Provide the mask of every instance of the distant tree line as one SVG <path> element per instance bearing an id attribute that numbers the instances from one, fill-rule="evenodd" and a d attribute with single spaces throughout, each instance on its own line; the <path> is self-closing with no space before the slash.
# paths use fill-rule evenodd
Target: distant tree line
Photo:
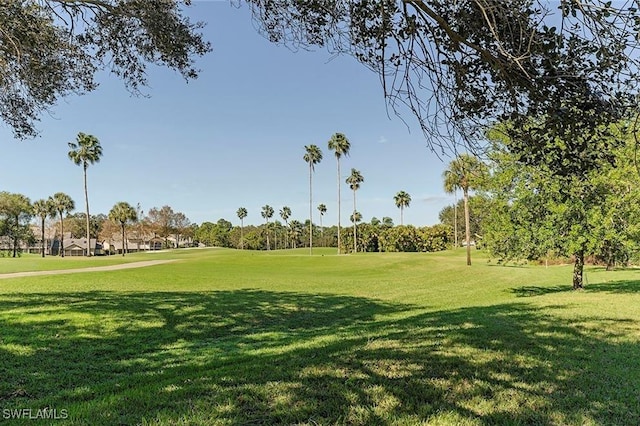
<path id="1" fill-rule="evenodd" d="M 145 217 L 142 211 L 125 202 L 117 202 L 107 216 L 102 213 L 88 216 L 83 212 L 73 212 L 76 203 L 66 194 L 59 192 L 48 198 L 32 202 L 26 195 L 1 191 L 0 196 L 0 256 L 18 257 L 25 247 L 33 247 L 38 241 L 43 257 L 45 252 L 43 241 L 57 239 L 63 244 L 65 234 L 76 239 L 88 238 L 104 242 L 116 240 L 122 241 L 127 236 L 139 239 L 154 237 L 162 238 L 164 242 L 163 247 L 170 248 L 192 245 L 195 227 L 183 212 L 176 212 L 169 206 L 151 208 Z M 49 231 L 50 238 L 45 238 L 45 228 Z M 38 225 L 31 225 L 34 218 L 38 221 Z M 60 255 L 64 257 L 64 251 L 60 249 Z M 89 225 L 87 235 L 87 222 Z"/>
<path id="2" fill-rule="evenodd" d="M 353 252 L 355 246 L 358 252 L 427 252 L 444 250 L 451 247 L 452 235 L 450 227 L 444 224 L 417 228 L 411 225 L 394 226 L 392 219 L 385 216 L 382 221 L 374 217 L 370 223 L 357 223 L 357 241 L 355 245 L 353 228 L 342 228 L 340 234 L 341 252 L 346 253 Z M 291 220 L 284 224 L 278 220 L 267 224 L 239 227 L 224 219 L 219 219 L 216 223 L 205 222 L 195 227 L 194 240 L 207 246 L 213 246 L 253 250 L 267 250 L 266 234 L 268 229 L 270 236 L 270 249 L 303 248 L 309 247 L 309 221 L 301 222 L 297 220 Z M 315 247 L 338 247 L 338 226 L 321 227 L 313 225 Z"/>

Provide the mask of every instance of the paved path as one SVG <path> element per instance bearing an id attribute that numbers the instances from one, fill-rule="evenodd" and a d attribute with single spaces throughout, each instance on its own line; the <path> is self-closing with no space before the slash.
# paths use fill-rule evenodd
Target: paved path
<path id="1" fill-rule="evenodd" d="M 0 274 L 0 279 L 14 278 L 35 276 L 52 275 L 56 275 L 74 273 L 108 271 L 127 269 L 144 267 L 167 263 L 176 261 L 172 259 L 167 260 L 158 260 L 144 261 L 121 264 L 104 266 L 70 269 L 58 270 L 36 271 L 20 272 Z"/>

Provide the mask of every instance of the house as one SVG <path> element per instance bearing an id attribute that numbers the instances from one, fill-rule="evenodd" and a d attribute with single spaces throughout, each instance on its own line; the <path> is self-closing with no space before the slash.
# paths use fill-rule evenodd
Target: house
<path id="1" fill-rule="evenodd" d="M 159 237 L 152 237 L 148 239 L 127 238 L 125 242 L 125 253 L 132 253 L 142 251 L 151 251 L 160 250 L 163 248 L 164 240 Z M 103 249 L 105 253 L 114 254 L 122 254 L 123 250 L 123 245 L 121 240 L 113 240 L 108 242 L 103 242 Z"/>
<path id="2" fill-rule="evenodd" d="M 64 252 L 65 256 L 85 256 L 87 252 L 87 238 L 70 238 L 69 240 L 65 239 L 64 242 Z M 97 242 L 97 240 L 92 238 L 89 245 L 91 255 L 95 256 L 98 255 L 103 255 L 103 248 L 101 243 Z"/>
<path id="3" fill-rule="evenodd" d="M 70 233 L 65 233 L 64 238 L 64 256 L 85 256 L 87 251 L 87 238 L 72 238 Z M 95 256 L 104 254 L 102 243 L 91 237 L 89 246 L 91 255 Z M 60 240 L 57 235 L 53 240 L 50 246 L 48 252 L 51 256 L 56 256 L 60 254 Z"/>

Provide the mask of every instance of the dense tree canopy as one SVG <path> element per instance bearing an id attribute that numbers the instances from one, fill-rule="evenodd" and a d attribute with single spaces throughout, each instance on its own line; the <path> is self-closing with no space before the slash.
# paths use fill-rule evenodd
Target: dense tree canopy
<path id="1" fill-rule="evenodd" d="M 97 86 L 94 77 L 98 70 L 107 69 L 123 80 L 130 91 L 139 92 L 146 83 L 146 68 L 148 64 L 158 64 L 178 71 L 187 79 L 197 77 L 197 71 L 194 67 L 194 58 L 211 50 L 199 33 L 200 23 L 192 23 L 184 16 L 182 7 L 189 4 L 191 0 L 20 0 L 0 1 L 0 111 L 0 119 L 6 123 L 18 138 L 33 137 L 37 132 L 35 124 L 41 114 L 66 95 L 91 91 Z"/>
<path id="2" fill-rule="evenodd" d="M 12 245 L 13 258 L 17 256 L 19 241 L 28 241 L 33 236 L 28 224 L 33 215 L 33 208 L 28 197 L 21 194 L 11 193 L 3 190 L 0 194 L 0 221 L 2 221 L 2 230 L 1 234 L 10 238 Z"/>
<path id="3" fill-rule="evenodd" d="M 640 234 L 640 194 L 637 183 L 638 178 L 635 160 L 635 143 L 633 135 L 620 134 L 617 138 L 620 142 L 620 147 L 612 151 L 617 167 L 607 166 L 604 161 L 601 168 L 592 170 L 582 175 L 558 176 L 547 167 L 522 165 L 506 147 L 511 140 L 500 138 L 494 139 L 494 148 L 491 156 L 493 173 L 487 184 L 493 203 L 490 214 L 485 223 L 485 240 L 490 251 L 503 259 L 539 259 L 551 256 L 573 257 L 574 261 L 573 287 L 578 289 L 583 287 L 583 266 L 587 257 L 599 258 L 610 267 L 618 263 L 626 263 L 632 256 L 637 257 Z M 562 145 L 563 140 L 556 140 L 555 144 Z M 500 133 L 491 133 L 496 138 Z"/>

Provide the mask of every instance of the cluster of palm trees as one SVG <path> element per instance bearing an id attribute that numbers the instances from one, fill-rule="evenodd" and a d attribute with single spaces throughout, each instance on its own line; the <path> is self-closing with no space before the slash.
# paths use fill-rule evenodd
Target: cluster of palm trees
<path id="1" fill-rule="evenodd" d="M 322 150 L 316 145 L 312 144 L 304 147 L 305 151 L 303 159 L 309 166 L 309 250 L 311 255 L 313 248 L 313 174 L 315 170 L 315 165 L 321 162 L 323 158 Z M 341 203 L 340 164 L 340 157 L 348 155 L 350 147 L 350 142 L 344 134 L 340 133 L 335 133 L 328 142 L 328 146 L 329 150 L 333 150 L 337 161 L 338 193 L 338 253 L 340 253 Z M 354 206 L 353 213 L 351 217 L 354 224 L 354 234 L 356 231 L 356 223 L 361 219 L 361 215 L 356 209 L 356 193 L 364 179 L 361 173 L 355 169 L 351 169 L 351 175 L 347 178 L 346 182 L 353 191 L 354 199 Z M 270 249 L 268 225 L 274 213 L 274 209 L 269 204 L 262 207 L 261 215 L 265 219 L 267 226 L 267 250 Z M 285 205 L 280 211 L 280 215 L 288 227 L 291 214 L 291 209 Z M 246 208 L 242 207 L 237 210 L 237 214 L 241 222 L 241 227 L 244 227 L 243 220 L 247 214 Z M 326 204 L 319 204 L 317 208 L 320 214 L 321 230 L 322 228 L 322 218 L 327 211 Z"/>
<path id="2" fill-rule="evenodd" d="M 90 219 L 87 177 L 88 166 L 99 162 L 103 154 L 103 150 L 97 137 L 80 132 L 75 141 L 68 143 L 69 148 L 68 157 L 75 164 L 83 167 L 83 176 L 86 216 L 86 231 L 87 245 L 86 256 L 91 256 L 90 241 Z M 61 191 L 46 199 L 41 199 L 33 202 L 33 212 L 41 221 L 42 256 L 45 256 L 44 246 L 45 236 L 45 220 L 49 217 L 54 218 L 59 217 L 60 223 L 60 246 L 59 255 L 64 258 L 64 216 L 75 209 L 75 201 L 69 196 Z M 127 224 L 136 221 L 138 217 L 137 211 L 127 202 L 118 202 L 110 211 L 108 217 L 121 225 L 123 242 L 125 239 L 125 229 Z"/>
<path id="3" fill-rule="evenodd" d="M 44 244 L 45 238 L 45 220 L 49 217 L 56 218 L 59 214 L 61 230 L 61 247 L 64 247 L 64 215 L 75 209 L 75 202 L 70 196 L 62 192 L 58 192 L 46 199 L 36 200 L 33 204 L 33 211 L 36 216 L 41 219 L 42 258 L 45 256 Z M 60 250 L 60 255 L 64 258 L 64 250 Z"/>
<path id="4" fill-rule="evenodd" d="M 337 166 L 337 225 L 338 229 L 337 236 L 337 244 L 338 254 L 340 254 L 341 246 L 341 166 L 340 159 L 349 155 L 350 143 L 347 137 L 341 133 L 335 133 L 328 142 L 328 149 L 334 152 Z M 322 150 L 316 145 L 312 144 L 304 146 L 305 152 L 302 159 L 309 165 L 309 250 L 311 255 L 313 248 L 313 175 L 315 171 L 315 165 L 320 163 L 323 158 Z M 350 219 L 353 224 L 354 242 L 354 251 L 357 251 L 357 223 L 362 220 L 362 214 L 357 211 L 357 205 L 356 192 L 364 181 L 364 177 L 359 170 L 352 168 L 350 175 L 346 178 L 345 182 L 353 192 L 353 210 Z M 410 206 L 411 198 L 406 191 L 400 191 L 394 197 L 394 201 L 401 211 L 401 223 L 403 223 L 403 209 Z M 262 209 L 261 214 L 267 225 L 267 249 L 270 248 L 268 225 L 274 213 L 274 209 L 266 204 Z M 241 222 L 241 240 L 243 235 L 244 220 L 247 216 L 247 209 L 241 206 L 236 213 Z M 291 209 L 285 205 L 279 212 L 288 228 L 291 214 Z M 320 214 L 320 226 L 322 231 L 322 220 L 327 211 L 326 204 L 319 204 L 317 208 Z"/>
<path id="5" fill-rule="evenodd" d="M 77 165 L 81 165 L 83 169 L 85 201 L 86 211 L 86 229 L 87 241 L 90 242 L 90 222 L 87 180 L 87 170 L 89 165 L 97 163 L 102 156 L 102 148 L 98 139 L 94 136 L 80 132 L 77 136 L 76 141 L 67 143 L 70 149 L 68 153 L 69 159 Z M 75 203 L 70 196 L 62 192 L 58 192 L 47 199 L 36 200 L 33 204 L 33 212 L 41 221 L 41 236 L 43 244 L 42 255 L 44 258 L 45 254 L 44 248 L 45 220 L 49 217 L 55 218 L 59 214 L 61 230 L 61 246 L 60 255 L 64 257 L 64 214 L 70 212 L 75 209 Z M 87 256 L 91 255 L 90 249 L 87 249 Z"/>

